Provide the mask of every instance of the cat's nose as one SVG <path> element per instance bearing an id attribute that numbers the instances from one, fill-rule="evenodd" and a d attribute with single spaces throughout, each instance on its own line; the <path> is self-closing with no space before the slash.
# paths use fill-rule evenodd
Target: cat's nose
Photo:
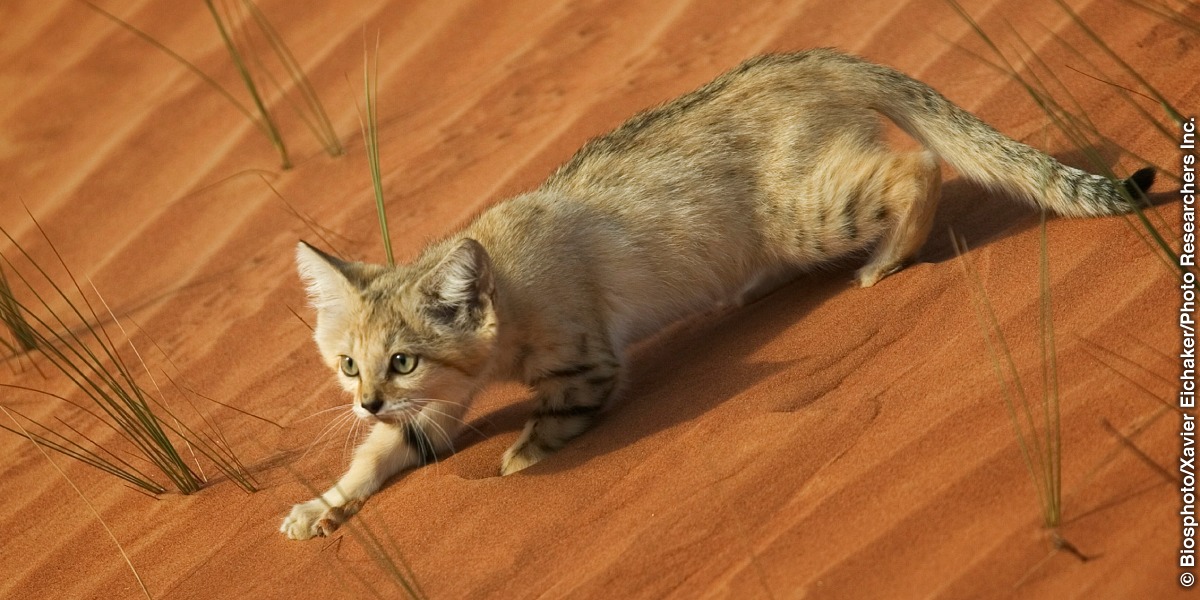
<path id="1" fill-rule="evenodd" d="M 369 399 L 364 398 L 361 403 L 363 408 L 372 414 L 377 414 L 383 406 L 384 402 L 382 398 L 376 396 Z"/>

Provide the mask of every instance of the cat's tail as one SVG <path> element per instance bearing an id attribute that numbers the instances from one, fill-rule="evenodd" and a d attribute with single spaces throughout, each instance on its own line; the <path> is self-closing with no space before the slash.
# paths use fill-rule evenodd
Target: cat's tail
<path id="1" fill-rule="evenodd" d="M 1064 165 L 1048 155 L 1003 135 L 970 113 L 952 103 L 931 87 L 889 67 L 874 64 L 852 56 L 830 52 L 835 60 L 845 61 L 851 74 L 867 85 L 866 100 L 872 108 L 882 113 L 969 179 L 1028 201 L 1056 213 L 1067 216 L 1095 216 L 1127 213 L 1132 209 L 1131 200 L 1137 202 L 1155 181 L 1155 171 L 1151 168 L 1141 169 L 1127 179 L 1113 179 Z"/>

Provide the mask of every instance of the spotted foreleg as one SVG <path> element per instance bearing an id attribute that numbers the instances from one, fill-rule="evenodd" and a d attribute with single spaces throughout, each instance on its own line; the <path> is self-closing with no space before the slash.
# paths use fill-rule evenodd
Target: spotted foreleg
<path id="1" fill-rule="evenodd" d="M 359 510 L 368 497 L 380 489 L 387 480 L 403 470 L 428 463 L 451 450 L 454 437 L 461 425 L 461 416 L 454 407 L 429 405 L 404 424 L 377 422 L 366 439 L 356 450 L 349 469 L 330 489 L 314 499 L 295 505 L 279 529 L 290 538 L 301 540 L 319 536 L 328 536 Z"/>
<path id="2" fill-rule="evenodd" d="M 587 430 L 612 399 L 619 387 L 621 367 L 616 357 L 610 356 L 600 360 L 569 365 L 550 371 L 533 383 L 538 399 L 538 405 L 518 439 L 504 454 L 501 465 L 501 475 L 508 475 L 529 467 L 565 445 L 568 441 Z"/>

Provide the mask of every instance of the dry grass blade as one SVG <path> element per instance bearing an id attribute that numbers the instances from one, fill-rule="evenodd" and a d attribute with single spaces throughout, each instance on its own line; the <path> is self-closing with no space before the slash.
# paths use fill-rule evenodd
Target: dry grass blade
<path id="1" fill-rule="evenodd" d="M 263 181 L 291 215 L 303 223 L 314 235 L 318 239 L 337 256 L 348 256 L 330 238 L 335 237 L 353 243 L 353 241 L 323 226 L 311 217 L 303 213 L 296 208 L 266 179 L 262 177 Z"/>
<path id="2" fill-rule="evenodd" d="M 1045 526 L 1052 529 L 1061 524 L 1061 433 L 1052 322 L 1049 317 L 1048 276 L 1045 271 L 1047 260 L 1043 254 L 1042 295 L 1041 302 L 1044 396 L 1040 405 L 1041 419 L 1036 419 L 1034 407 L 1024 389 L 1013 358 L 981 281 L 965 257 L 966 243 L 952 235 L 952 242 L 960 265 L 972 289 L 973 306 L 984 333 L 985 341 L 995 374 L 1000 383 L 1006 410 L 1013 427 L 1022 457 L 1034 483 Z"/>
<path id="3" fill-rule="evenodd" d="M 0 424 L 0 428 L 32 439 L 43 446 L 84 463 L 132 484 L 137 489 L 156 494 L 166 492 L 164 488 L 132 465 L 93 441 L 74 428 L 60 421 L 64 426 L 99 450 L 97 452 L 63 435 L 46 428 L 13 408 L 0 405 L 10 416 L 14 414 L 43 430 L 45 435 L 32 433 L 22 426 L 20 431 Z M 18 389 L 51 396 L 69 402 L 64 398 L 39 390 L 17 386 L 3 385 L 6 389 Z"/>
<path id="4" fill-rule="evenodd" d="M 1133 454 L 1137 459 L 1160 475 L 1166 483 L 1175 481 L 1175 475 L 1166 468 L 1161 465 L 1148 455 L 1136 445 L 1131 438 L 1123 434 L 1106 419 L 1102 419 L 1102 425 L 1110 434 L 1117 438 L 1122 446 Z"/>
<path id="5" fill-rule="evenodd" d="M 49 323 L 24 305 L 18 304 L 35 322 L 39 353 L 98 408 L 101 413 L 90 413 L 115 430 L 151 463 L 170 478 L 177 488 L 187 494 L 200 487 L 187 469 L 179 470 L 172 460 L 177 455 L 138 388 L 130 385 L 127 369 L 121 368 L 121 364 L 101 327 L 85 319 L 78 307 L 35 261 L 34 266 L 84 324 L 89 337 L 80 337 L 35 289 L 31 282 L 19 271 L 15 272 L 55 322 Z M 145 487 L 152 493 L 161 493 L 161 486 Z M 32 260 L 21 246 L 17 245 L 18 250 Z M 94 351 L 93 346 L 101 348 L 100 354 Z M 107 364 L 100 355 L 108 356 Z"/>
<path id="6" fill-rule="evenodd" d="M 233 64 L 250 95 L 257 112 L 257 116 L 214 79 L 182 56 L 145 32 L 88 0 L 77 0 L 85 6 L 133 34 L 174 60 L 222 96 L 268 138 L 280 156 L 283 169 L 291 168 L 291 161 L 281 133 L 267 106 L 265 99 L 252 73 L 247 58 L 255 64 L 260 72 L 287 98 L 282 86 L 265 67 L 255 52 L 245 28 L 235 26 L 234 9 L 238 7 L 249 17 L 240 21 L 253 21 L 299 92 L 303 102 L 303 107 L 293 105 L 301 119 L 312 132 L 326 152 L 335 157 L 343 153 L 342 145 L 313 87 L 293 54 L 259 8 L 249 0 L 224 0 L 219 8 L 212 0 L 205 0 L 205 4 L 211 15 Z"/>
<path id="7" fill-rule="evenodd" d="M 290 168 L 291 164 L 286 147 L 275 123 L 266 107 L 257 87 L 241 54 L 231 36 L 225 18 L 219 13 L 211 0 L 205 0 L 205 4 L 209 10 L 230 56 L 258 111 L 264 131 L 279 154 L 284 169 Z"/>
<path id="8" fill-rule="evenodd" d="M 1095 149 L 1095 140 L 1102 140 L 1132 156 L 1136 155 L 1114 143 L 1096 129 L 1077 101 L 1067 92 L 1068 99 L 1076 108 L 1076 112 L 1066 110 L 1034 71 L 1027 76 L 1014 66 L 990 35 L 954 0 L 945 0 L 952 7 L 1003 64 L 1003 72 L 1019 83 L 1058 129 L 1065 134 L 1079 152 L 1087 158 L 1093 170 L 1110 178 L 1117 179 L 1116 175 Z M 1145 208 L 1151 206 L 1143 190 L 1134 197 L 1130 196 L 1123 186 L 1117 187 L 1129 202 L 1135 219 L 1140 223 L 1141 229 L 1134 227 L 1140 238 L 1152 250 L 1167 270 L 1183 272 L 1186 268 L 1176 264 L 1175 258 L 1178 254 L 1160 228 L 1150 221 Z M 1178 113 L 1162 95 L 1113 52 L 1079 17 L 1059 0 L 1054 0 L 1088 36 L 1100 48 L 1143 86 L 1157 102 L 1161 104 L 1173 120 L 1178 118 Z M 1136 108 L 1143 118 L 1162 131 L 1161 125 L 1132 100 L 1123 87 L 1117 86 L 1121 97 Z M 1035 58 L 1061 90 L 1066 89 L 1048 66 Z M 1029 44 L 1014 31 L 1014 36 L 1029 53 L 1035 56 Z M 1071 48 L 1075 56 L 1084 56 L 1078 49 Z M 989 61 L 983 61 L 992 66 L 997 65 Z"/>
<path id="9" fill-rule="evenodd" d="M 154 404 L 175 422 L 175 427 L 168 426 L 189 448 L 197 450 L 217 466 L 220 471 L 248 492 L 257 491 L 257 483 L 237 457 L 219 428 L 189 402 L 193 410 L 212 433 L 195 430 L 175 416 L 164 401 L 165 397 L 133 341 L 93 284 L 93 289 L 113 322 L 117 325 L 158 394 L 158 398 Z M 187 401 L 187 396 L 176 383 L 181 396 Z M 147 393 L 147 397 L 154 398 Z"/>
<path id="10" fill-rule="evenodd" d="M 1052 69 L 1039 59 L 1038 63 L 1075 107 L 1074 112 L 1064 109 L 1044 85 L 1034 93 L 1041 106 L 1052 108 L 1056 114 L 1052 116 L 1057 127 L 1068 136 L 1079 151 L 1087 157 L 1093 171 L 1114 179 L 1118 177 L 1094 148 L 1097 141 L 1117 149 L 1141 163 L 1153 166 L 1157 172 L 1182 183 L 1181 177 L 1127 148 L 1100 132 L 1083 107 L 1057 77 Z M 1176 254 L 1170 245 L 1180 243 L 1180 238 L 1172 233 L 1165 219 L 1154 206 L 1150 204 L 1144 192 L 1140 190 L 1136 197 L 1126 195 L 1135 217 L 1151 240 L 1145 240 L 1140 229 L 1130 223 L 1133 229 L 1151 249 L 1156 250 L 1161 260 L 1169 270 L 1179 269 L 1174 260 Z M 1071 69 L 1109 86 L 1148 123 L 1161 133 L 1166 140 L 1174 142 L 1174 135 L 1130 96 L 1131 94 L 1146 97 L 1146 95 L 1098 76 Z M 1098 66 L 1060 36 L 1051 32 L 1052 36 L 1065 48 L 1095 71 L 1101 72 Z M 1014 31 L 1015 37 L 1028 49 L 1028 44 Z M 1158 221 L 1157 225 L 1150 222 L 1151 215 Z M 1122 186 L 1122 193 L 1129 192 Z"/>
<path id="11" fill-rule="evenodd" d="M 250 0 L 242 0 L 242 4 L 261 31 L 296 87 L 300 92 L 311 116 L 311 120 L 300 109 L 296 110 L 318 139 L 328 154 L 338 156 L 344 153 L 342 145 L 323 106 L 318 97 L 314 88 L 293 54 L 274 27 L 258 7 Z"/>
<path id="12" fill-rule="evenodd" d="M 238 111 L 257 126 L 261 128 L 261 124 L 256 120 L 249 110 L 228 91 L 211 77 L 202 71 L 192 63 L 145 32 L 88 0 L 78 0 L 87 7 L 151 45 L 171 58 L 184 67 L 227 100 Z"/>
<path id="13" fill-rule="evenodd" d="M 289 312 L 307 328 L 311 332 L 315 331 L 314 327 L 310 324 L 301 316 L 289 305 L 285 305 Z"/>
<path id="14" fill-rule="evenodd" d="M 368 512 L 360 511 L 352 519 L 341 526 L 343 531 L 348 531 L 376 566 L 387 575 L 399 593 L 412 600 L 424 600 L 428 597 L 418 582 L 414 572 L 401 553 L 394 539 L 389 535 L 382 539 L 371 526 Z M 382 594 L 377 590 L 359 573 L 353 568 L 333 569 L 339 575 L 349 573 L 374 596 L 380 598 L 395 598 L 398 594 Z M 302 484 L 311 495 L 320 498 L 320 491 L 308 481 L 290 468 L 285 466 L 294 478 Z M 338 536 L 331 544 L 342 538 Z"/>
<path id="15" fill-rule="evenodd" d="M 1041 216 L 1040 255 L 1039 268 L 1040 302 L 1039 323 L 1041 334 L 1043 377 L 1043 435 L 1045 439 L 1043 447 L 1046 452 L 1045 476 L 1047 480 L 1048 492 L 1052 514 L 1046 520 L 1048 527 L 1055 527 L 1061 522 L 1062 500 L 1061 466 L 1062 462 L 1060 399 L 1056 349 L 1049 272 L 1049 253 L 1047 241 L 1046 216 L 1044 211 Z"/>
<path id="16" fill-rule="evenodd" d="M 33 350 L 36 346 L 36 339 L 31 327 L 23 315 L 12 294 L 11 287 L 5 274 L 4 269 L 0 266 L 0 320 L 6 324 L 15 339 L 15 346 L 0 340 L 12 352 Z"/>
<path id="17" fill-rule="evenodd" d="M 1183 14 L 1160 2 L 1150 2 L 1147 0 L 1125 0 L 1126 3 L 1174 23 L 1180 27 L 1194 33 L 1200 33 L 1200 21 Z"/>
<path id="18" fill-rule="evenodd" d="M 1095 44 L 1100 49 L 1115 62 L 1121 66 L 1124 71 L 1135 79 L 1155 98 L 1171 120 L 1181 126 L 1186 120 L 1165 97 L 1136 70 L 1132 68 L 1129 64 L 1107 45 L 1099 35 L 1072 9 L 1062 0 L 1053 0 L 1071 19 Z"/>
<path id="19" fill-rule="evenodd" d="M 279 429 L 284 429 L 283 425 L 270 419 L 224 402 L 203 394 L 188 386 L 179 383 L 163 370 L 163 374 L 180 391 L 180 395 L 186 398 L 188 394 L 202 399 L 208 402 L 271 425 Z M 136 320 L 129 318 L 128 320 L 148 339 L 158 352 L 161 357 L 166 360 L 176 373 L 180 373 L 180 370 L 171 359 L 169 355 L 157 342 L 153 337 L 149 336 Z"/>
<path id="20" fill-rule="evenodd" d="M 387 575 L 399 592 L 413 600 L 421 600 L 428 598 L 417 582 L 412 570 L 399 551 L 393 539 L 388 535 L 386 542 L 379 537 L 368 523 L 364 515 L 360 513 L 355 520 L 345 525 L 371 559 Z"/>
<path id="21" fill-rule="evenodd" d="M 117 548 L 126 564 L 135 578 L 142 592 L 148 599 L 152 598 L 129 556 L 121 544 L 95 507 L 75 484 L 57 464 L 52 459 L 35 438 L 27 432 L 5 408 L 0 407 L 0 411 L 4 412 L 20 431 L 67 482 L 88 507 L 90 511 L 100 523 Z"/>

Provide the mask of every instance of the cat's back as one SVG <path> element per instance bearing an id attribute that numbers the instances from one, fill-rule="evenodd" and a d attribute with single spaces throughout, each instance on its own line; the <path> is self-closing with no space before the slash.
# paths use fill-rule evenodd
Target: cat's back
<path id="1" fill-rule="evenodd" d="M 789 153 L 799 146 L 811 144 L 817 149 L 837 130 L 872 129 L 877 120 L 873 114 L 864 112 L 860 103 L 854 101 L 854 86 L 846 62 L 856 60 L 831 49 L 816 49 L 793 53 L 761 55 L 750 59 L 690 93 L 637 114 L 614 130 L 589 141 L 545 181 L 544 188 L 572 191 L 633 185 L 668 186 L 684 177 L 694 179 L 703 174 L 715 179 L 731 173 L 743 173 L 773 154 Z"/>
<path id="2" fill-rule="evenodd" d="M 689 208 L 650 198 L 622 202 L 609 198 L 562 196 L 543 189 L 508 200 L 486 211 L 462 233 L 482 243 L 494 262 L 498 287 L 519 320 L 541 329 L 572 328 L 572 321 L 604 323 L 616 341 L 629 341 L 652 331 L 663 324 L 731 297 L 760 262 L 758 239 L 746 215 L 727 205 L 720 215 L 700 206 Z"/>
<path id="3" fill-rule="evenodd" d="M 580 315 L 584 309 L 600 311 L 636 336 L 683 315 L 729 300 L 752 277 L 773 262 L 764 240 L 765 222 L 778 219 L 788 204 L 804 197 L 804 176 L 830 139 L 860 131 L 867 137 L 876 125 L 876 117 L 841 101 L 840 55 L 823 50 L 754 58 L 689 94 L 635 116 L 614 131 L 590 141 L 536 190 L 503 202 L 483 213 L 466 231 L 492 253 L 502 284 L 510 286 L 518 304 L 555 313 Z"/>

